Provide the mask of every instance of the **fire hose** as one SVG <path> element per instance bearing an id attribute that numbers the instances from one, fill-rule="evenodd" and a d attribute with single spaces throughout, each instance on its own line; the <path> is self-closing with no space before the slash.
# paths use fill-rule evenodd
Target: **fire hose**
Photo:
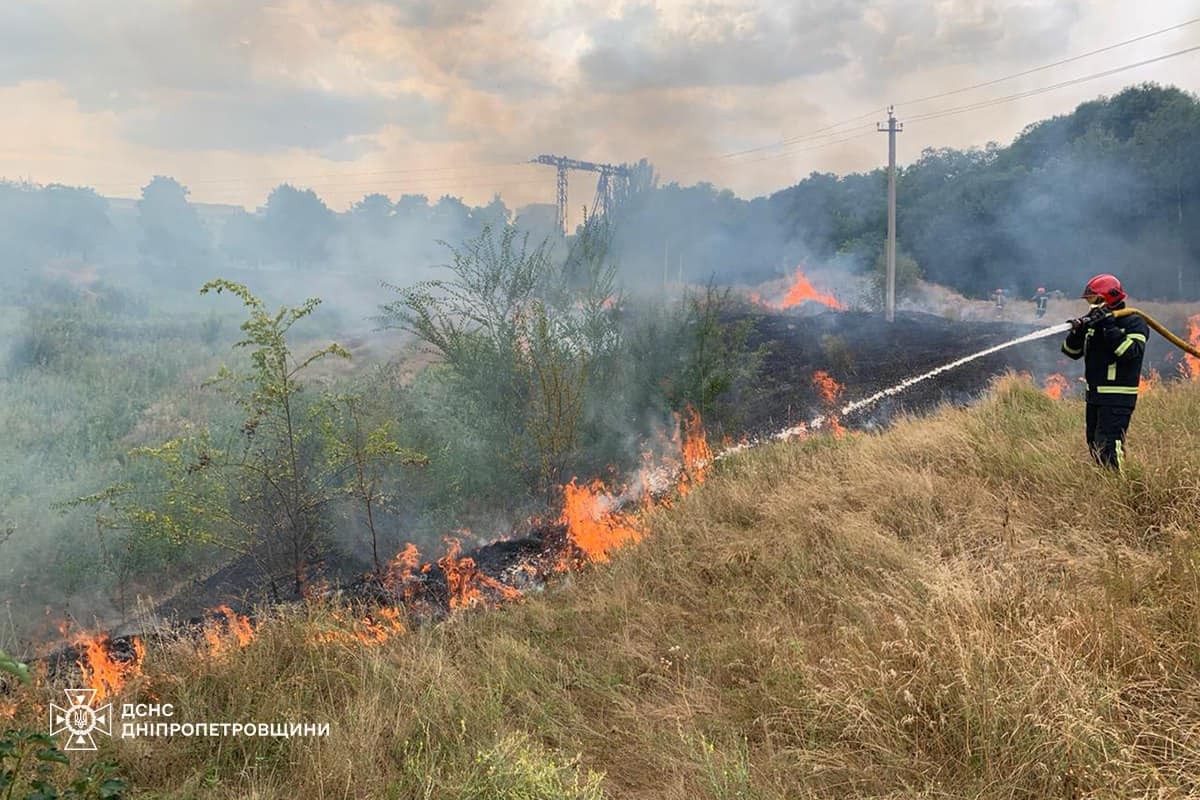
<path id="1" fill-rule="evenodd" d="M 1163 325 L 1141 310 L 1134 308 L 1126 308 L 1113 311 L 1113 316 L 1118 318 L 1132 314 L 1139 314 L 1151 328 L 1177 347 L 1195 357 L 1200 358 L 1200 350 L 1173 333 Z"/>

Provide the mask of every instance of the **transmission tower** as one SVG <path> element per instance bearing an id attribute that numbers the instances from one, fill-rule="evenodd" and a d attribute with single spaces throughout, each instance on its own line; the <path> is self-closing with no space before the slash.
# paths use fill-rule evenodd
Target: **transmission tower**
<path id="1" fill-rule="evenodd" d="M 567 223 L 567 172 L 571 169 L 599 173 L 590 218 L 594 218 L 597 213 L 606 215 L 615 207 L 618 197 L 624 197 L 628 192 L 632 170 L 626 165 L 601 164 L 573 159 L 566 157 L 543 154 L 532 158 L 530 162 L 556 167 L 556 221 L 560 231 L 565 235 Z"/>

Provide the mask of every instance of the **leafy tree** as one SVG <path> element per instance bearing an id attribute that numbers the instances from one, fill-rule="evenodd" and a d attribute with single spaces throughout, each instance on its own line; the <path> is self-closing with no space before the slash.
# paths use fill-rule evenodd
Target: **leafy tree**
<path id="1" fill-rule="evenodd" d="M 287 184 L 281 184 L 270 193 L 262 213 L 261 229 L 267 251 L 277 260 L 287 262 L 297 266 L 310 267 L 328 258 L 329 243 L 336 229 L 336 217 L 311 189 L 301 190 Z"/>
<path id="2" fill-rule="evenodd" d="M 1153 183 L 1159 203 L 1173 227 L 1172 236 L 1176 244 L 1175 252 L 1171 254 L 1175 267 L 1175 280 L 1178 296 L 1182 297 L 1197 290 L 1200 278 L 1195 269 L 1195 259 L 1200 249 L 1200 240 L 1195 235 L 1195 216 L 1200 198 L 1200 117 L 1200 103 L 1186 95 L 1179 94 L 1161 105 L 1148 117 L 1137 125 L 1132 143 L 1137 161 Z M 1191 266 L 1194 285 L 1188 286 L 1187 275 Z"/>
<path id="3" fill-rule="evenodd" d="M 76 255 L 86 261 L 111 243 L 115 232 L 108 215 L 108 203 L 92 189 L 52 184 L 42 189 L 30 198 L 38 202 L 39 207 L 32 216 L 31 226 L 24 234 L 38 242 L 48 251 L 58 255 Z"/>
<path id="4" fill-rule="evenodd" d="M 202 223 L 196 211 L 187 201 L 188 189 L 172 178 L 157 175 L 142 190 L 141 198 L 137 204 L 139 225 L 141 232 L 140 250 L 144 261 L 157 271 L 171 274 L 192 273 L 210 258 L 212 245 L 211 236 Z"/>
<path id="5" fill-rule="evenodd" d="M 231 262 L 258 266 L 266 260 L 267 252 L 262 222 L 259 218 L 239 208 L 226 221 L 221 229 L 219 247 L 224 256 Z"/>

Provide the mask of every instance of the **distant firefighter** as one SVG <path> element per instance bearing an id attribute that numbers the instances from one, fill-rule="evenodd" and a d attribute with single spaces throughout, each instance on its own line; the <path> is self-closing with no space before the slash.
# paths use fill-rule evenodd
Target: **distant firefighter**
<path id="1" fill-rule="evenodd" d="M 1084 358 L 1087 386 L 1086 433 L 1089 448 L 1096 463 L 1118 470 L 1123 468 L 1125 435 L 1137 401 L 1139 381 L 1149 327 L 1141 315 L 1133 314 L 1117 319 L 1112 312 L 1125 307 L 1126 294 L 1116 276 L 1101 274 L 1089 280 L 1081 296 L 1092 306 L 1089 314 L 1071 321 L 1071 329 L 1062 345 L 1062 352 L 1072 359 Z"/>
<path id="2" fill-rule="evenodd" d="M 1036 305 L 1036 318 L 1040 319 L 1045 316 L 1049 299 L 1049 295 L 1044 287 L 1038 287 L 1036 294 L 1031 299 Z"/>
<path id="3" fill-rule="evenodd" d="M 997 314 L 1004 310 L 1007 300 L 1005 290 L 1001 288 L 997 288 L 993 293 L 993 297 Z"/>

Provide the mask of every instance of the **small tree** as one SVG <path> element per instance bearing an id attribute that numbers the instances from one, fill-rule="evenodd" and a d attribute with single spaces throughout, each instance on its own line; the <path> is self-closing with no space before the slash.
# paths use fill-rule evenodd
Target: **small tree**
<path id="1" fill-rule="evenodd" d="M 385 324 L 408 331 L 435 349 L 449 368 L 454 400 L 477 424 L 481 435 L 489 439 L 490 456 L 524 478 L 538 492 L 549 492 L 565 479 L 563 474 L 580 444 L 580 427 L 587 387 L 607 374 L 607 364 L 619 349 L 620 339 L 615 322 L 614 274 L 597 239 L 603 232 L 585 229 L 562 264 L 556 267 L 546 244 L 531 248 L 512 225 L 495 233 L 489 228 L 461 248 L 451 248 L 450 278 L 395 289 L 401 298 L 383 307 Z"/>
<path id="2" fill-rule="evenodd" d="M 139 478 L 77 501 L 101 505 L 116 513 L 102 517 L 102 524 L 125 528 L 133 534 L 165 538 L 177 544 L 199 542 L 256 558 L 273 584 L 281 566 L 286 565 L 299 592 L 306 565 L 323 539 L 323 511 L 337 489 L 339 469 L 323 452 L 327 404 L 305 402 L 300 377 L 309 366 L 329 356 L 349 358 L 347 350 L 333 343 L 300 360 L 294 356 L 287 339 L 291 327 L 314 311 L 320 301 L 316 299 L 272 313 L 244 285 L 217 279 L 202 287 L 201 294 L 230 292 L 241 299 L 250 316 L 240 327 L 246 336 L 235 346 L 250 349 L 250 369 L 240 372 L 223 367 L 209 383 L 218 386 L 244 415 L 239 429 L 223 445 L 208 430 L 190 431 L 159 446 L 136 449 L 132 454 L 145 465 Z"/>
<path id="3" fill-rule="evenodd" d="M 424 465 L 428 463 L 428 456 L 401 446 L 393 434 L 391 421 L 374 422 L 369 416 L 365 398 L 360 395 L 340 395 L 328 399 L 331 413 L 325 417 L 328 461 L 331 472 L 349 472 L 339 491 L 362 505 L 370 538 L 373 563 L 376 575 L 383 575 L 383 566 L 379 554 L 376 515 L 381 506 L 393 499 L 385 488 L 389 467 L 397 465 Z"/>

